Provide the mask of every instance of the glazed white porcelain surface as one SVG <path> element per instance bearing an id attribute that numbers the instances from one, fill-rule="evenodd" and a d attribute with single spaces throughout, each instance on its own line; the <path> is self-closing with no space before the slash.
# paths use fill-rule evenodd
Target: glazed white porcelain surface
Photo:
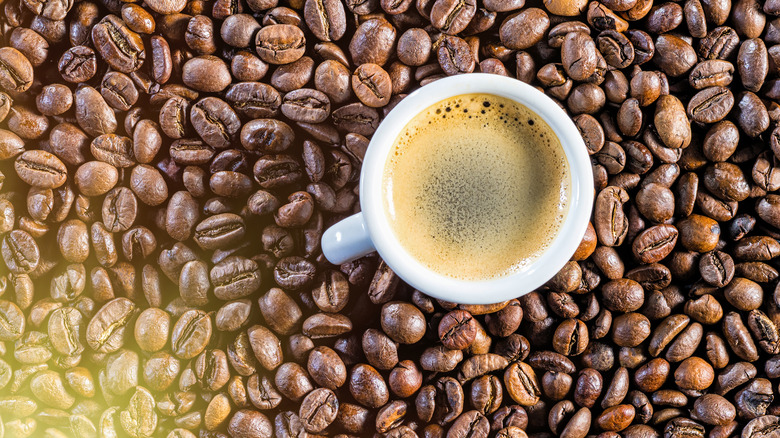
<path id="1" fill-rule="evenodd" d="M 360 179 L 360 200 L 361 212 L 334 225 L 323 234 L 322 249 L 326 258 L 334 264 L 340 264 L 357 258 L 376 250 L 394 272 L 408 284 L 430 296 L 453 302 L 471 304 L 485 304 L 503 301 L 523 295 L 541 286 L 559 271 L 575 252 L 583 237 L 590 217 L 594 194 L 592 169 L 586 147 L 577 128 L 566 113 L 552 100 L 536 89 L 516 79 L 492 74 L 473 73 L 448 77 L 429 84 L 408 95 L 384 119 L 372 137 L 363 162 Z M 483 93 L 497 95 L 512 99 L 531 109 L 547 122 L 559 139 L 569 164 L 571 183 L 571 196 L 567 215 L 559 233 L 548 249 L 536 260 L 523 269 L 511 275 L 485 281 L 465 281 L 444 276 L 432 271 L 415 260 L 398 242 L 384 211 L 382 195 L 383 173 L 387 158 L 399 133 L 414 116 L 431 105 L 452 96 L 471 93 Z M 478 260 L 464 260 L 463 263 L 474 263 Z"/>

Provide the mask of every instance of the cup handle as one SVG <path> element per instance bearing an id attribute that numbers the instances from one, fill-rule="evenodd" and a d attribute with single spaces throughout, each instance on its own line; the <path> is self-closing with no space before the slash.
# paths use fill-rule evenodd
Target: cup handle
<path id="1" fill-rule="evenodd" d="M 326 230 L 322 237 L 321 246 L 324 255 L 332 264 L 339 265 L 354 260 L 375 251 L 374 245 L 369 235 L 366 223 L 362 213 L 357 213 L 335 224 Z"/>

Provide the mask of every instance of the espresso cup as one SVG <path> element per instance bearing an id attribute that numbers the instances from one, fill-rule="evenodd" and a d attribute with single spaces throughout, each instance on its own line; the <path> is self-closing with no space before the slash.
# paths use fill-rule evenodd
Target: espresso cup
<path id="1" fill-rule="evenodd" d="M 323 253 L 330 262 L 339 265 L 376 251 L 400 278 L 416 289 L 434 298 L 465 304 L 486 304 L 500 302 L 521 296 L 542 286 L 564 266 L 577 249 L 584 235 L 590 218 L 594 194 L 592 171 L 587 149 L 577 128 L 566 113 L 552 100 L 536 89 L 516 79 L 492 74 L 473 73 L 449 77 L 435 81 L 408 95 L 387 115 L 373 135 L 363 161 L 360 178 L 360 212 L 337 223 L 324 232 L 321 242 Z M 543 253 L 527 265 L 507 275 L 485 280 L 465 280 L 441 274 L 420 263 L 401 243 L 394 233 L 383 204 L 384 172 L 397 138 L 411 120 L 430 106 L 449 98 L 467 94 L 483 94 L 499 96 L 516 102 L 527 108 L 548 124 L 559 141 L 567 162 L 570 180 L 570 195 L 568 199 L 568 209 L 556 235 Z M 479 262 L 473 259 L 465 259 L 458 262 L 464 264 Z"/>

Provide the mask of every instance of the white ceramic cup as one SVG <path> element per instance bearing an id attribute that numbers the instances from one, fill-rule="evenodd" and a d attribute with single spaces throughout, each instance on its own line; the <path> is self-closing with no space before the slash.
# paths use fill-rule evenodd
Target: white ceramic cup
<path id="1" fill-rule="evenodd" d="M 556 274 L 572 256 L 582 240 L 590 217 L 594 193 L 591 164 L 586 147 L 577 128 L 566 113 L 552 100 L 536 89 L 518 80 L 498 75 L 475 73 L 444 78 L 422 87 L 405 98 L 387 115 L 373 135 L 363 161 L 360 179 L 360 204 L 362 212 L 342 220 L 325 231 L 321 242 L 323 253 L 331 263 L 342 264 L 376 251 L 398 276 L 413 287 L 432 297 L 453 302 L 469 304 L 485 304 L 505 301 L 525 294 L 541 286 Z M 510 275 L 488 280 L 466 281 L 442 275 L 424 266 L 408 253 L 395 236 L 383 206 L 383 174 L 387 159 L 397 137 L 408 123 L 421 111 L 440 101 L 454 96 L 471 93 L 493 94 L 514 100 L 534 111 L 550 126 L 559 139 L 569 165 L 571 184 L 571 194 L 568 212 L 557 236 L 542 255 L 523 269 Z M 479 260 L 463 260 L 463 263 L 475 263 Z"/>

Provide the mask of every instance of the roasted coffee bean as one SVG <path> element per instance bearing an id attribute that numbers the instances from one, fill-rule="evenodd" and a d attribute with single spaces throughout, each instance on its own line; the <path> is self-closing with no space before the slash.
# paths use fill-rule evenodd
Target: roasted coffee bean
<path id="1" fill-rule="evenodd" d="M 724 296 L 731 305 L 741 310 L 746 311 L 757 309 L 763 299 L 763 291 L 759 284 L 745 278 L 735 277 L 728 285 L 724 291 Z"/>
<path id="2" fill-rule="evenodd" d="M 556 330 L 553 339 L 553 348 L 560 353 L 569 356 L 575 356 L 580 354 L 584 351 L 588 344 L 589 340 L 587 328 L 582 321 L 574 319 L 567 319 L 560 324 Z"/>
<path id="3" fill-rule="evenodd" d="M 215 325 L 218 330 L 230 332 L 235 331 L 247 325 L 248 323 L 249 314 L 252 309 L 251 301 L 245 299 L 226 302 L 217 312 L 215 319 Z"/>
<path id="4" fill-rule="evenodd" d="M 335 420 L 338 410 L 339 403 L 334 392 L 326 388 L 318 388 L 307 395 L 303 400 L 300 407 L 299 414 L 302 419 L 302 424 L 306 432 L 315 433 L 323 430 Z"/>
<path id="5" fill-rule="evenodd" d="M 230 74 L 227 65 L 219 58 L 210 55 L 206 55 L 193 58 L 187 61 L 182 67 L 182 79 L 186 85 L 198 91 L 211 92 L 218 92 L 224 90 L 230 83 Z"/>
<path id="6" fill-rule="evenodd" d="M 734 102 L 733 94 L 727 88 L 715 86 L 703 89 L 690 100 L 688 106 L 688 115 L 695 121 L 702 123 L 715 123 L 725 118 L 733 106 Z"/>
<path id="7" fill-rule="evenodd" d="M 366 136 L 372 135 L 379 125 L 379 115 L 376 110 L 361 103 L 356 103 L 343 106 L 333 111 L 333 120 L 339 130 L 347 132 L 351 132 Z"/>
<path id="8" fill-rule="evenodd" d="M 303 32 L 297 27 L 287 24 L 275 24 L 261 28 L 255 37 L 256 49 L 258 54 L 263 61 L 273 64 L 287 64 L 293 62 L 298 59 L 304 54 L 306 41 Z"/>
<path id="9" fill-rule="evenodd" d="M 271 117 L 277 115 L 282 102 L 280 94 L 273 86 L 256 82 L 243 82 L 230 86 L 225 96 L 227 100 L 238 113 L 253 118 Z"/>
<path id="10" fill-rule="evenodd" d="M 235 437 L 247 438 L 256 433 L 269 435 L 273 434 L 273 426 L 269 419 L 264 415 L 256 410 L 242 409 L 233 414 L 228 424 L 228 432 Z"/>
<path id="11" fill-rule="evenodd" d="M 64 184 L 68 173 L 67 169 L 62 161 L 54 155 L 48 152 L 41 150 L 30 150 L 24 152 L 15 159 L 14 167 L 19 178 L 28 185 L 44 189 L 56 188 Z"/>
<path id="12" fill-rule="evenodd" d="M 108 231 L 113 232 L 125 231 L 131 227 L 135 221 L 138 210 L 138 206 L 136 197 L 131 190 L 125 187 L 120 187 L 112 190 L 105 196 L 102 208 L 102 219 Z"/>
<path id="13" fill-rule="evenodd" d="M 81 83 L 86 82 L 93 78 L 97 72 L 97 60 L 94 52 L 90 47 L 80 45 L 71 48 L 64 52 L 58 63 L 58 70 L 63 79 L 72 83 Z"/>
<path id="14" fill-rule="evenodd" d="M 169 149 L 169 153 L 172 159 L 177 163 L 183 165 L 200 165 L 209 162 L 215 154 L 215 150 L 210 146 L 199 139 L 181 139 L 173 141 Z"/>
<path id="15" fill-rule="evenodd" d="M 356 30 L 349 44 L 349 50 L 353 62 L 357 65 L 368 63 L 373 63 L 383 66 L 386 64 L 395 46 L 396 34 L 396 29 L 385 19 L 377 18 L 367 20 L 360 24 Z M 461 9 L 468 11 L 469 7 L 464 4 L 462 8 L 458 8 L 452 11 L 457 15 Z M 446 15 L 448 11 L 444 10 L 442 16 Z"/>
<path id="16" fill-rule="evenodd" d="M 447 0 L 435 0 L 430 13 L 430 19 L 433 26 L 443 32 L 451 35 L 459 33 L 465 29 L 475 14 L 476 10 L 476 3 L 469 0 L 462 3 L 454 2 Z"/>
<path id="17" fill-rule="evenodd" d="M 538 402 L 541 392 L 537 378 L 535 373 L 531 367 L 525 363 L 521 362 L 515 362 L 507 368 L 504 374 L 504 384 L 510 396 L 514 401 L 523 406 L 530 406 Z"/>
<path id="18" fill-rule="evenodd" d="M 48 50 L 49 46 L 47 41 L 38 33 L 32 29 L 22 28 L 16 28 L 11 32 L 9 41 L 10 46 L 22 52 L 28 59 L 34 67 L 40 66 L 45 61 L 48 56 Z"/>
<path id="19" fill-rule="evenodd" d="M 278 67 L 271 76 L 271 84 L 278 89 L 284 92 L 288 92 L 303 87 L 311 80 L 314 73 L 314 60 L 310 57 L 305 56 L 292 63 Z"/>
<path id="20" fill-rule="evenodd" d="M 668 32 L 673 30 L 681 24 L 683 20 L 683 10 L 680 5 L 671 3 L 653 7 L 647 15 L 647 29 L 652 33 L 659 34 Z"/>
<path id="21" fill-rule="evenodd" d="M 100 161 L 90 161 L 80 166 L 75 173 L 74 180 L 78 188 L 80 193 L 86 196 L 99 196 L 105 194 L 115 186 L 118 180 L 118 172 L 115 167 L 107 163 Z"/>
<path id="22" fill-rule="evenodd" d="M 689 71 L 696 63 L 696 53 L 691 45 L 681 38 L 667 34 L 662 34 L 655 40 L 655 54 L 660 57 L 655 61 L 661 70 L 666 74 L 672 77 L 677 77 Z M 674 51 L 675 56 L 668 56 Z"/>
<path id="23" fill-rule="evenodd" d="M 41 138 L 45 131 L 49 129 L 49 123 L 47 118 L 25 108 L 12 108 L 7 119 L 8 128 L 24 139 L 36 140 Z"/>
<path id="24" fill-rule="evenodd" d="M 214 287 L 214 294 L 217 298 L 225 300 L 231 300 L 243 297 L 249 295 L 258 289 L 260 285 L 260 273 L 257 265 L 254 261 L 238 256 L 231 256 L 214 265 L 209 274 L 209 276 Z"/>
<path id="25" fill-rule="evenodd" d="M 510 17 L 499 28 L 501 41 L 507 48 L 524 50 L 532 46 L 541 40 L 544 34 L 548 29 L 550 25 L 550 20 L 547 14 L 543 10 L 536 8 L 528 8 Z"/>
<path id="26" fill-rule="evenodd" d="M 181 359 L 189 359 L 195 357 L 205 349 L 211 338 L 212 332 L 212 323 L 209 315 L 199 310 L 188 310 L 180 317 L 174 325 L 171 336 L 171 345 L 174 354 Z"/>
<path id="27" fill-rule="evenodd" d="M 755 94 L 749 91 L 740 93 L 737 97 L 735 114 L 738 126 L 750 137 L 756 137 L 768 129 L 769 123 L 769 117 L 765 106 Z"/>
<path id="28" fill-rule="evenodd" d="M 274 278 L 278 285 L 285 288 L 295 290 L 302 288 L 308 285 L 313 281 L 315 273 L 315 268 L 311 262 L 298 256 L 294 256 L 281 259 L 274 268 L 273 273 Z"/>
<path id="29" fill-rule="evenodd" d="M 16 28 L 11 32 L 9 41 L 10 46 L 22 52 L 34 67 L 40 66 L 48 57 L 48 50 L 49 46 L 47 41 L 38 33 L 31 29 L 23 28 Z"/>
<path id="30" fill-rule="evenodd" d="M 728 284 L 734 276 L 734 263 L 732 258 L 726 253 L 719 251 L 712 251 L 702 256 L 699 262 L 699 268 L 703 279 L 714 286 L 722 287 Z"/>
<path id="31" fill-rule="evenodd" d="M 194 239 L 201 248 L 208 249 L 227 248 L 237 243 L 244 237 L 245 231 L 245 227 L 243 219 L 239 216 L 231 213 L 222 213 L 210 217 L 199 223 L 195 229 Z"/>
<path id="32" fill-rule="evenodd" d="M 245 124 L 241 131 L 241 142 L 244 147 L 250 150 L 258 150 L 277 153 L 282 152 L 288 148 L 294 139 L 294 134 L 290 126 L 283 122 L 271 119 L 258 119 Z"/>
<path id="33" fill-rule="evenodd" d="M 49 260 L 42 259 L 39 247 L 36 243 L 35 238 L 39 238 L 49 230 L 45 225 L 23 216 L 20 220 L 20 229 L 8 232 L 0 242 L 0 249 L 6 266 L 14 276 L 10 276 L 10 283 L 7 277 L 2 284 L 4 290 L 10 286 L 16 288 L 17 297 L 20 303 L 26 303 L 25 306 L 30 304 L 26 292 L 32 293 L 32 289 L 26 291 L 23 289 L 32 288 L 31 284 L 23 286 L 11 284 L 17 279 L 26 280 L 21 283 L 29 283 L 29 278 L 25 277 L 28 273 L 49 271 L 56 265 Z M 13 215 L 13 211 L 6 210 L 4 221 L 13 218 L 7 218 L 8 214 Z M 27 226 L 28 221 L 32 224 Z"/>
<path id="34" fill-rule="evenodd" d="M 780 246 L 776 240 L 767 236 L 749 236 L 739 241 L 735 247 L 734 255 L 738 259 L 750 261 L 763 261 L 772 259 L 776 253 L 780 251 Z"/>
<path id="35" fill-rule="evenodd" d="M 735 265 L 735 274 L 760 283 L 767 283 L 778 277 L 774 268 L 762 262 L 746 262 Z"/>
<path id="36" fill-rule="evenodd" d="M 113 68 L 124 73 L 130 73 L 139 69 L 145 60 L 144 44 L 140 36 L 128 28 L 120 18 L 114 15 L 108 15 L 92 28 L 92 41 L 103 59 Z"/>
<path id="37" fill-rule="evenodd" d="M 398 344 L 381 331 L 374 329 L 367 329 L 362 336 L 362 346 L 368 362 L 373 366 L 379 369 L 392 369 L 398 362 Z"/>
<path id="38" fill-rule="evenodd" d="M 432 42 L 429 36 L 423 29 L 417 28 L 412 28 L 404 32 L 399 38 L 397 46 L 397 54 L 400 61 L 409 66 L 419 66 L 424 64 L 428 61 L 431 51 Z"/>
<path id="39" fill-rule="evenodd" d="M 623 212 L 623 204 L 627 202 L 629 198 L 625 190 L 614 186 L 606 188 L 599 193 L 596 200 L 594 215 L 594 226 L 600 242 L 605 245 L 610 246 L 616 246 L 622 243 L 628 230 L 628 219 Z"/>
<path id="40" fill-rule="evenodd" d="M 630 96 L 637 99 L 640 106 L 648 106 L 657 100 L 661 93 L 661 89 L 660 76 L 653 72 L 642 72 L 640 71 L 630 79 Z"/>
<path id="41" fill-rule="evenodd" d="M 226 18 L 223 23 L 220 30 L 220 35 L 223 41 L 231 46 L 245 48 L 250 47 L 255 32 L 260 29 L 260 25 L 254 17 L 248 14 L 235 14 Z"/>
<path id="42" fill-rule="evenodd" d="M 206 143 L 215 148 L 225 148 L 229 146 L 233 138 L 239 130 L 240 126 L 240 122 L 237 115 L 229 105 L 220 99 L 212 97 L 207 97 L 197 102 L 190 110 L 190 117 L 193 127 L 198 134 Z"/>
<path id="43" fill-rule="evenodd" d="M 619 316 L 613 319 L 611 335 L 613 341 L 621 347 L 635 347 L 647 339 L 650 334 L 650 324 L 648 319 L 643 315 L 639 313 L 628 313 Z"/>
<path id="44" fill-rule="evenodd" d="M 146 351 L 155 352 L 161 350 L 167 344 L 170 328 L 170 315 L 162 310 L 154 308 L 149 308 L 139 314 L 138 318 L 135 323 L 134 337 L 140 348 Z"/>
<path id="45" fill-rule="evenodd" d="M 5 342 L 14 341 L 22 337 L 25 331 L 25 323 L 24 316 L 21 309 L 15 304 L 13 302 L 2 300 L 0 303 L 0 312 L 2 312 L 4 323 L 0 331 L 0 338 Z"/>
<path id="46" fill-rule="evenodd" d="M 322 41 L 335 41 L 341 39 L 346 30 L 346 16 L 342 2 L 323 2 L 307 1 L 304 5 L 303 15 L 307 25 L 314 35 Z"/>
<path id="47" fill-rule="evenodd" d="M 748 194 L 748 185 L 743 173 L 737 166 L 730 163 L 717 163 L 708 167 L 705 172 L 703 181 L 707 189 L 714 195 L 726 201 L 740 201 L 745 199 Z"/>
<path id="48" fill-rule="evenodd" d="M 193 50 L 196 54 L 203 55 L 209 55 L 215 52 L 216 49 L 214 39 L 214 34 L 213 23 L 210 18 L 200 14 L 191 18 L 188 23 L 184 35 L 185 42 L 189 48 Z"/>
<path id="49" fill-rule="evenodd" d="M 23 92 L 30 88 L 33 82 L 33 66 L 24 54 L 12 47 L 4 47 L 0 49 L 0 65 L 2 65 L 2 70 L 0 70 L 0 87 L 9 92 Z"/>
<path id="50" fill-rule="evenodd" d="M 24 150 L 23 140 L 13 132 L 5 130 L 0 130 L 0 158 L 6 160 L 14 157 L 25 151 Z"/>
<path id="51" fill-rule="evenodd" d="M 708 87 L 717 86 L 727 87 L 732 82 L 734 71 L 734 66 L 729 62 L 721 60 L 707 60 L 696 65 L 691 71 L 689 75 L 689 81 L 692 87 L 696 89 L 703 89 Z"/>
<path id="52" fill-rule="evenodd" d="M 671 95 L 663 95 L 657 99 L 654 120 L 657 135 L 666 147 L 671 148 L 685 148 L 691 142 L 691 135 L 690 126 L 683 115 L 684 111 L 683 106 L 679 99 Z M 693 105 L 698 108 L 698 103 L 693 104 L 689 103 L 689 107 Z M 696 102 L 696 96 L 690 102 Z"/>
<path id="53" fill-rule="evenodd" d="M 727 160 L 735 151 L 739 140 L 739 133 L 737 128 L 731 121 L 723 121 L 716 124 L 710 129 L 705 137 L 702 149 L 705 156 L 712 161 L 718 162 Z"/>
<path id="54" fill-rule="evenodd" d="M 343 103 L 348 100 L 351 95 L 350 78 L 350 72 L 348 68 L 340 62 L 333 60 L 326 60 L 317 67 L 314 76 L 315 87 L 320 91 L 324 92 L 334 103 Z"/>
<path id="55" fill-rule="evenodd" d="M 679 235 L 681 244 L 689 250 L 703 253 L 714 250 L 716 248 L 720 234 L 720 228 L 717 222 L 708 217 L 699 215 L 692 215 L 687 218 L 678 224 Z"/>
<path id="56" fill-rule="evenodd" d="M 281 106 L 281 110 L 284 115 L 295 121 L 309 123 L 318 123 L 324 121 L 330 113 L 330 102 L 327 96 L 323 93 L 317 90 L 311 89 L 299 89 L 285 95 Z"/>
<path id="57" fill-rule="evenodd" d="M 755 92 L 761 88 L 767 75 L 769 63 L 768 58 L 767 49 L 762 39 L 754 38 L 743 41 L 739 48 L 737 65 L 741 80 L 743 85 L 747 90 Z"/>
<path id="58" fill-rule="evenodd" d="M 461 350 L 450 350 L 443 346 L 427 348 L 422 354 L 420 360 L 421 367 L 428 371 L 434 371 L 445 372 L 452 371 L 463 360 L 463 354 Z"/>
<path id="59" fill-rule="evenodd" d="M 89 244 L 87 227 L 85 223 L 78 219 L 73 219 L 65 222 L 59 227 L 57 235 L 57 243 L 61 254 L 66 261 L 73 263 L 82 263 L 89 257 Z"/>
<path id="60" fill-rule="evenodd" d="M 598 53 L 594 41 L 588 34 L 581 32 L 571 32 L 566 35 L 563 41 L 561 48 L 561 54 L 563 67 L 568 75 L 573 79 L 579 81 L 583 81 L 589 79 L 595 72 L 598 65 Z"/>
<path id="61" fill-rule="evenodd" d="M 205 306 L 208 302 L 208 298 L 207 293 L 210 287 L 206 263 L 198 260 L 193 260 L 185 264 L 181 270 L 178 283 L 180 296 L 187 305 L 195 307 L 200 307 Z"/>
<path id="62" fill-rule="evenodd" d="M 635 257 L 645 263 L 653 263 L 661 260 L 667 256 L 672 250 L 677 241 L 679 233 L 675 227 L 670 225 L 657 225 L 647 229 L 638 235 L 634 240 L 632 246 L 633 253 Z"/>
<path id="63" fill-rule="evenodd" d="M 759 417 L 755 418 L 748 422 L 744 429 L 747 436 L 754 436 L 758 437 L 770 435 L 777 426 L 779 420 L 777 416 L 769 415 Z"/>
<path id="64" fill-rule="evenodd" d="M 726 26 L 721 26 L 710 31 L 705 38 L 700 41 L 699 54 L 702 58 L 709 59 L 718 59 L 725 60 L 732 54 L 738 44 L 739 39 L 734 29 Z"/>
<path id="65" fill-rule="evenodd" d="M 179 96 L 175 96 L 168 99 L 163 105 L 160 111 L 159 117 L 159 121 L 161 128 L 166 135 L 173 139 L 181 139 L 191 131 L 190 125 L 187 121 L 187 114 L 191 103 L 185 98 Z"/>
<path id="66" fill-rule="evenodd" d="M 80 127 L 88 134 L 95 137 L 105 134 L 113 134 L 117 126 L 116 117 L 112 109 L 96 89 L 88 86 L 82 86 L 75 91 L 74 96 L 75 113 L 76 119 Z"/>
<path id="67" fill-rule="evenodd" d="M 758 378 L 753 380 L 744 388 L 735 394 L 737 413 L 741 418 L 755 418 L 766 414 L 768 405 L 773 397 L 772 392 L 771 383 L 766 379 Z"/>
<path id="68" fill-rule="evenodd" d="M 107 103 L 112 107 L 121 111 L 128 111 L 137 102 L 139 95 L 138 90 L 130 77 L 120 72 L 111 72 L 104 75 L 101 85 L 101 94 Z"/>
<path id="69" fill-rule="evenodd" d="M 473 71 L 475 63 L 474 58 L 465 41 L 457 37 L 451 36 L 446 36 L 440 43 L 436 52 L 439 63 L 442 69 L 446 74 L 451 75 L 462 73 L 469 73 Z"/>
<path id="70" fill-rule="evenodd" d="M 465 412 L 455 420 L 449 430 L 448 435 L 455 436 L 487 436 L 490 429 L 489 422 L 483 414 L 475 410 Z"/>
<path id="71" fill-rule="evenodd" d="M 90 145 L 90 151 L 95 158 L 116 167 L 122 168 L 131 167 L 136 164 L 132 148 L 132 140 L 126 137 L 119 136 L 114 134 L 105 134 L 93 139 Z M 67 125 L 62 128 L 69 130 L 78 128 L 71 128 Z"/>
<path id="72" fill-rule="evenodd" d="M 316 347 L 309 355 L 307 368 L 313 380 L 320 385 L 335 390 L 346 382 L 347 372 L 343 362 L 334 350 L 327 347 Z"/>
<path id="73" fill-rule="evenodd" d="M 636 204 L 639 211 L 644 216 L 654 222 L 662 223 L 668 220 L 673 216 L 675 200 L 672 191 L 662 185 L 654 183 L 649 183 L 640 189 L 636 196 Z"/>
<path id="74" fill-rule="evenodd" d="M 573 89 L 567 101 L 567 105 L 570 111 L 574 114 L 579 114 L 583 113 L 594 114 L 598 112 L 605 104 L 605 95 L 602 89 L 594 84 L 586 83 L 577 86 Z"/>
<path id="75" fill-rule="evenodd" d="M 301 16 L 295 11 L 289 8 L 283 7 L 275 7 L 268 12 L 262 21 L 263 25 L 278 24 L 288 24 L 296 26 L 300 26 L 303 21 Z M 269 9 L 269 7 L 273 7 L 273 3 L 265 3 L 261 2 L 253 2 L 252 7 L 255 10 Z"/>
<path id="76" fill-rule="evenodd" d="M 282 334 L 291 334 L 301 322 L 302 316 L 302 312 L 298 304 L 294 301 L 280 289 L 276 288 L 272 288 L 262 297 L 258 301 L 261 313 L 267 324 L 276 332 Z"/>
<path id="77" fill-rule="evenodd" d="M 130 176 L 130 187 L 141 202 L 150 206 L 154 206 L 162 204 L 168 198 L 168 189 L 167 184 L 159 170 L 148 165 L 142 164 L 134 167 Z"/>
<path id="78" fill-rule="evenodd" d="M 124 5 L 121 11 L 121 15 L 123 19 L 133 31 L 140 33 L 151 34 L 155 28 L 155 22 L 153 16 L 146 10 L 136 5 Z"/>
<path id="79" fill-rule="evenodd" d="M 391 95 L 391 82 L 390 77 L 384 69 L 377 65 L 368 63 L 360 65 L 353 73 L 351 78 L 352 88 L 358 98 L 366 105 L 372 107 L 380 107 L 384 106 L 389 102 Z"/>
<path id="80" fill-rule="evenodd" d="M 602 287 L 603 305 L 610 310 L 614 311 L 627 312 L 638 310 L 644 304 L 644 293 L 641 285 L 635 281 L 626 278 L 622 278 L 607 283 Z"/>
<path id="81" fill-rule="evenodd" d="M 349 380 L 349 391 L 358 403 L 371 408 L 377 408 L 383 405 L 388 401 L 389 393 L 385 382 L 380 374 L 371 365 L 359 364 L 351 369 Z M 463 393 L 461 389 L 461 398 Z"/>
<path id="82" fill-rule="evenodd" d="M 137 309 L 134 303 L 126 298 L 116 298 L 107 303 L 96 312 L 89 322 L 86 328 L 86 340 L 88 344 L 93 350 L 105 353 L 113 352 L 122 347 L 124 342 L 125 332 L 130 321 Z"/>
<path id="83" fill-rule="evenodd" d="M 328 311 L 334 311 L 342 309 L 347 303 L 349 296 L 349 284 L 343 276 L 343 275 L 334 271 L 330 271 L 326 276 L 319 278 L 319 284 L 312 292 L 312 296 L 316 304 L 321 310 Z"/>
<path id="84" fill-rule="evenodd" d="M 475 322 L 471 314 L 465 311 L 460 310 L 456 310 L 447 314 L 441 321 L 438 328 L 439 337 L 446 348 L 457 350 L 461 350 L 467 348 L 475 339 L 477 330 Z"/>

